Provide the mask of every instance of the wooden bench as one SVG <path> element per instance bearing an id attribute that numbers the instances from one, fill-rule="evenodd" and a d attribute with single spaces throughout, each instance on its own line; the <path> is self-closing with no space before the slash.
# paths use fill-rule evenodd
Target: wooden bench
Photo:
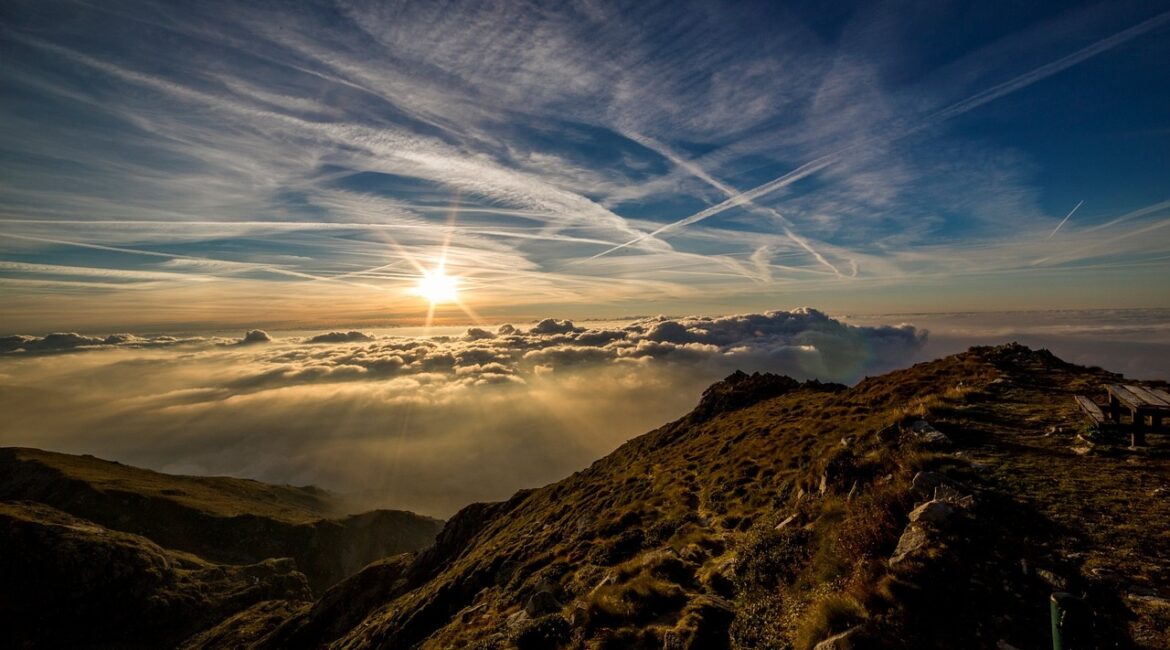
<path id="1" fill-rule="evenodd" d="M 1149 391 L 1166 403 L 1170 405 L 1170 393 L 1165 390 L 1156 388 L 1150 388 Z"/>
<path id="2" fill-rule="evenodd" d="M 1074 396 L 1074 399 L 1085 415 L 1097 428 L 1103 427 L 1107 420 L 1103 412 L 1099 406 L 1087 397 L 1079 394 Z"/>
<path id="3" fill-rule="evenodd" d="M 1170 415 L 1170 401 L 1165 391 L 1160 389 L 1148 389 L 1139 385 L 1103 384 L 1109 399 L 1108 409 L 1110 418 L 1115 422 L 1121 424 L 1122 409 L 1129 412 L 1131 423 L 1130 429 L 1132 438 L 1131 446 L 1141 446 L 1145 444 L 1146 419 L 1150 419 L 1150 426 L 1155 429 L 1161 428 L 1164 420 Z"/>

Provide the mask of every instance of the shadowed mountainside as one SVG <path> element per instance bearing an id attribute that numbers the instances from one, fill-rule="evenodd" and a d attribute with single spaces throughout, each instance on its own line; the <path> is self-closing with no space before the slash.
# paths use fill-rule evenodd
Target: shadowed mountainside
<path id="1" fill-rule="evenodd" d="M 232 564 L 250 564 L 270 558 L 291 557 L 318 593 L 372 561 L 389 555 L 418 550 L 430 544 L 443 522 L 404 511 L 379 510 L 340 517 L 335 497 L 318 488 L 271 485 L 252 480 L 223 477 L 173 476 L 86 456 L 76 456 L 22 448 L 4 448 L 0 450 L 0 501 L 35 501 L 114 530 L 140 535 L 166 548 L 189 552 L 211 561 Z"/>
<path id="2" fill-rule="evenodd" d="M 191 639 L 185 647 L 330 648 L 799 648 L 932 647 L 977 648 L 1045 647 L 1051 644 L 1047 598 L 1057 590 L 1080 595 L 1092 613 L 1082 621 L 1094 647 L 1168 647 L 1170 522 L 1170 460 L 1156 451 L 1130 451 L 1097 437 L 1091 444 L 1070 395 L 1094 392 L 1115 374 L 1068 365 L 1048 353 L 1013 345 L 973 350 L 862 382 L 851 388 L 739 372 L 708 390 L 694 413 L 632 440 L 588 468 L 550 486 L 520 492 L 506 502 L 470 505 L 451 519 L 430 549 L 373 565 L 333 587 L 317 604 L 288 602 L 260 604 Z"/>
<path id="3" fill-rule="evenodd" d="M 250 605 L 275 599 L 301 601 L 310 597 L 307 581 L 290 560 L 271 559 L 251 565 L 224 566 L 211 563 L 190 554 L 167 550 L 140 536 L 110 530 L 41 504 L 25 502 L 0 502 L 0 628 L 7 647 L 168 647 Z"/>

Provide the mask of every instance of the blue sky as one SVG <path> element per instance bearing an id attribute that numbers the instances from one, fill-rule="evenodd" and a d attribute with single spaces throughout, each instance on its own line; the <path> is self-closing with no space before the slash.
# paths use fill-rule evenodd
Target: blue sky
<path id="1" fill-rule="evenodd" d="M 8 328 L 22 331 L 415 322 L 427 314 L 425 302 L 411 292 L 421 272 L 440 264 L 459 278 L 463 305 L 440 306 L 439 319 L 495 320 L 554 315 L 579 318 L 651 313 L 712 313 L 809 306 L 856 312 L 1167 306 L 1170 248 L 1170 12 L 1162 3 L 781 3 L 133 2 L 36 2 L 7 1 L 0 9 L 0 280 Z"/>

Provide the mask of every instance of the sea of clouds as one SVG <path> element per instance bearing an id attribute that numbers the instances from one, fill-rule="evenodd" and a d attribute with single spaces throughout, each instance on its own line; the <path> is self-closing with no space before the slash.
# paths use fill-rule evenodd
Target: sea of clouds
<path id="1" fill-rule="evenodd" d="M 924 345 L 927 333 L 912 326 L 850 325 L 811 309 L 718 317 L 656 318 L 593 326 L 553 319 L 522 326 L 473 327 L 456 336 L 413 337 L 346 331 L 285 338 L 254 329 L 241 338 L 53 335 L 0 337 L 0 443 L 98 455 L 169 472 L 245 476 L 274 482 L 318 485 L 353 495 L 360 505 L 397 507 L 445 517 L 470 501 L 505 498 L 517 489 L 547 483 L 584 467 L 629 438 L 687 413 L 706 386 L 735 370 L 780 372 L 796 377 L 848 382 L 910 363 Z"/>
<path id="2" fill-rule="evenodd" d="M 833 318 L 811 308 L 720 317 L 652 318 L 598 324 L 549 319 L 529 324 L 473 327 L 440 337 L 345 331 L 293 335 L 252 330 L 238 337 L 49 334 L 0 337 L 0 443 L 95 455 L 168 472 L 241 476 L 280 483 L 313 484 L 351 495 L 355 508 L 396 507 L 444 517 L 470 502 L 505 498 L 518 489 L 544 484 L 579 470 L 630 438 L 687 413 L 707 386 L 735 370 L 766 371 L 846 383 L 977 345 L 1019 341 L 1077 363 L 1100 366 L 1138 378 L 1170 380 L 1170 310 L 1014 312 L 974 314 L 917 314 Z"/>

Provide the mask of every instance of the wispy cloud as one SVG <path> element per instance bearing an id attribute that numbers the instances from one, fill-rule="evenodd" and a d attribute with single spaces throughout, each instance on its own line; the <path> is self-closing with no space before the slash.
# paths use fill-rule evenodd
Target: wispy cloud
<path id="1" fill-rule="evenodd" d="M 671 4 L 454 3 L 441 9 L 416 3 L 354 2 L 277 8 L 150 1 L 114 6 L 53 0 L 36 13 L 16 8 L 0 20 L 7 47 L 0 164 L 0 261 L 162 274 L 137 284 L 144 311 L 172 310 L 177 322 L 188 322 L 177 306 L 191 277 L 214 282 L 226 305 L 234 295 L 303 291 L 306 310 L 320 284 L 332 287 L 356 311 L 396 318 L 420 311 L 408 292 L 416 265 L 446 255 L 476 295 L 467 299 L 497 312 L 551 307 L 627 314 L 636 302 L 665 310 L 775 304 L 777 288 L 846 293 L 865 285 L 891 288 L 939 273 L 1003 273 L 1049 255 L 1042 241 L 1022 245 L 1003 233 L 1048 231 L 1057 217 L 1047 207 L 1071 200 L 1068 187 L 1043 187 L 1039 170 L 1066 162 L 1045 155 L 1052 142 L 1009 141 L 971 123 L 986 114 L 1002 123 L 1040 119 L 1021 100 L 1046 92 L 1074 66 L 1083 74 L 1103 60 L 1126 62 L 1146 84 L 1148 52 L 1170 18 L 1150 8 L 1007 13 L 980 40 L 937 50 L 912 36 L 954 29 L 944 12 L 895 14 L 883 6 L 848 12 L 835 28 L 801 9 L 761 3 L 681 11 Z M 65 314 L 66 295 L 80 314 L 106 309 L 84 291 L 88 283 L 110 302 L 112 280 L 94 275 L 61 277 L 14 265 L 0 271 L 21 306 L 36 305 L 36 288 L 55 282 L 44 308 L 26 313 Z M 1114 264 L 1125 249 L 1167 248 L 1159 229 L 1153 239 L 1120 238 L 1104 257 L 1086 248 L 1079 265 Z M 1078 213 L 1078 233 L 1110 222 L 1110 215 L 1128 215 L 1136 206 L 1120 200 L 1094 200 L 1092 214 Z M 1148 197 L 1152 189 L 1097 173 L 1094 196 Z M 1110 227 L 1141 227 L 1113 217 Z"/>
<path id="2" fill-rule="evenodd" d="M 990 102 L 1029 86 L 1160 26 L 1170 21 L 1170 12 L 1166 12 L 1127 29 L 1100 40 L 1085 48 L 1039 67 L 919 118 L 911 118 L 909 125 L 893 127 L 843 149 L 825 154 L 773 180 L 743 192 L 735 192 L 712 179 L 691 163 L 680 166 L 729 195 L 725 201 L 679 220 L 660 227 L 652 232 L 601 252 L 592 257 L 597 258 L 638 243 L 648 238 L 691 225 L 736 207 L 752 204 L 754 200 L 788 186 L 835 164 L 857 150 L 894 141 L 933 127 L 940 122 L 954 118 Z"/>

